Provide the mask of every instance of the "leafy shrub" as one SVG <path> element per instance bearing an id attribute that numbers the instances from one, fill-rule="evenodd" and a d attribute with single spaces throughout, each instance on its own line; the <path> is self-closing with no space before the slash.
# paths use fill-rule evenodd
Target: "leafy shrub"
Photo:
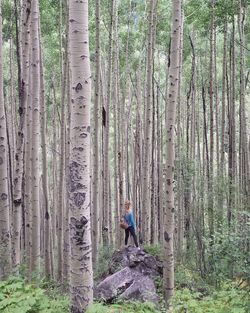
<path id="1" fill-rule="evenodd" d="M 158 313 L 159 311 L 155 308 L 154 304 L 146 302 L 145 303 L 135 302 L 126 302 L 122 303 L 119 303 L 108 306 L 105 305 L 100 303 L 95 303 L 91 305 L 90 306 L 87 311 L 87 313 L 138 313 Z"/>
<path id="2" fill-rule="evenodd" d="M 97 262 L 94 266 L 94 277 L 95 279 L 99 279 L 108 271 L 109 263 L 110 260 L 114 251 L 112 247 L 108 246 L 104 246 L 106 247 L 101 247 L 101 249 L 99 251 Z"/>
<path id="3" fill-rule="evenodd" d="M 232 231 L 229 233 L 225 233 L 215 232 L 213 240 L 213 245 L 210 238 L 204 239 L 204 241 L 206 248 L 207 261 L 210 266 L 210 280 L 218 285 L 223 282 L 225 278 L 232 279 L 239 277 L 250 280 L 250 252 L 249 248 L 250 228 L 250 215 L 246 212 L 239 212 L 239 215 L 242 221 L 242 225 L 232 226 Z"/>
<path id="4" fill-rule="evenodd" d="M 163 247 L 160 245 L 145 245 L 143 249 L 144 249 L 145 252 L 151 255 L 156 257 L 160 260 L 163 260 Z"/>
<path id="5" fill-rule="evenodd" d="M 59 295 L 53 298 L 49 298 L 41 288 L 36 288 L 32 285 L 25 284 L 24 280 L 20 278 L 12 277 L 8 281 L 0 282 L 0 312 L 3 313 L 64 313 L 68 312 L 68 302 L 67 298 Z"/>
<path id="6" fill-rule="evenodd" d="M 239 288 L 233 283 L 224 283 L 223 288 L 219 290 L 213 291 L 210 296 L 205 296 L 200 292 L 193 292 L 188 289 L 177 290 L 172 300 L 172 304 L 174 308 L 174 313 L 248 313 L 250 310 L 250 301 L 249 294 L 247 290 L 243 290 Z"/>
<path id="7" fill-rule="evenodd" d="M 211 289 L 215 289 L 212 286 L 207 283 L 205 279 L 202 278 L 198 272 L 192 271 L 182 265 L 179 265 L 175 271 L 175 285 L 177 289 L 186 288 L 192 291 L 198 291 L 204 293 L 202 294 L 207 294 L 211 292 Z"/>

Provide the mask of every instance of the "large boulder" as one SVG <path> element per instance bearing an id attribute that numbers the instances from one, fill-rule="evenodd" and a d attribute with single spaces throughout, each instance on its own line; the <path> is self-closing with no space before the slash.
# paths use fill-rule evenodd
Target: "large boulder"
<path id="1" fill-rule="evenodd" d="M 163 271 L 163 266 L 162 262 L 157 259 L 153 256 L 149 255 L 142 250 L 134 247 L 129 247 L 122 250 L 115 251 L 111 259 L 109 267 L 109 274 L 112 274 L 127 266 L 130 267 L 136 267 L 137 271 L 153 277 L 157 276 L 162 275 Z"/>
<path id="2" fill-rule="evenodd" d="M 145 301 L 149 301 L 158 304 L 158 299 L 154 282 L 154 278 L 162 274 L 162 264 L 152 256 L 148 255 L 142 250 L 133 247 L 129 247 L 122 250 L 115 251 L 110 262 L 109 271 L 109 275 L 94 288 L 94 298 L 100 300 L 110 303 L 120 299 Z"/>
<path id="3" fill-rule="evenodd" d="M 158 298 L 156 292 L 155 286 L 153 280 L 148 276 L 144 275 L 133 268 L 126 267 L 121 270 L 107 277 L 100 283 L 97 286 L 94 290 L 94 298 L 109 303 L 111 303 L 119 299 L 134 300 L 148 301 L 156 303 L 158 302 Z"/>

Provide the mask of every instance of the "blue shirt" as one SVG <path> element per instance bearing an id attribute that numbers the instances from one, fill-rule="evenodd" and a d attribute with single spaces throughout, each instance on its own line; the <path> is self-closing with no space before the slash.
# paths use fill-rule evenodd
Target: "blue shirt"
<path id="1" fill-rule="evenodd" d="M 134 218 L 133 213 L 131 210 L 130 212 L 124 215 L 124 218 L 130 228 L 132 226 L 134 228 L 136 228 Z"/>

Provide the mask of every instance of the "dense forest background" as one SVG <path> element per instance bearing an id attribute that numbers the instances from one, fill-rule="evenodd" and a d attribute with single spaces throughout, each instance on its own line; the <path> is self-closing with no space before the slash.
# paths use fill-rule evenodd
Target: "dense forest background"
<path id="1" fill-rule="evenodd" d="M 178 288 L 188 287 L 191 293 L 196 279 L 217 289 L 226 284 L 231 298 L 240 297 L 235 290 L 239 287 L 249 288 L 250 258 L 250 142 L 249 123 L 250 23 L 249 18 L 250 2 L 246 0 L 187 0 L 179 1 L 147 0 L 88 0 L 88 26 L 85 5 L 84 14 L 84 38 L 80 44 L 89 44 L 89 50 L 82 52 L 80 59 L 89 63 L 92 75 L 84 75 L 89 68 L 78 71 L 78 60 L 74 64 L 72 34 L 80 33 L 71 29 L 73 0 L 2 0 L 0 90 L 1 104 L 0 199 L 0 280 L 6 280 L 11 274 L 29 280 L 57 282 L 67 290 L 67 285 L 71 283 L 71 302 L 75 290 L 69 275 L 76 266 L 72 252 L 73 228 L 84 237 L 89 231 L 89 236 L 83 244 L 83 251 L 91 251 L 92 255 L 85 272 L 92 272 L 92 263 L 96 277 L 102 272 L 105 261 L 115 249 L 123 249 L 124 235 L 118 223 L 123 213 L 125 199 L 132 200 L 138 235 L 142 248 L 163 258 L 164 269 L 163 280 L 158 283 L 168 306 L 174 292 L 174 268 Z M 72 156 L 76 116 L 86 118 L 85 114 L 74 111 L 72 93 L 82 92 L 82 85 L 73 85 L 77 73 L 84 73 L 83 83 L 91 85 L 91 99 L 84 92 L 79 106 L 90 113 L 90 128 L 86 122 L 81 134 L 84 139 L 91 133 L 90 143 L 78 148 L 85 162 L 89 153 L 91 161 L 83 175 L 88 176 L 85 193 L 76 193 L 72 201 L 72 195 L 78 187 L 72 180 L 78 179 L 78 168 L 73 169 Z M 83 217 L 90 216 L 90 224 L 85 230 L 82 218 L 74 216 L 73 202 L 83 208 Z M 194 298 L 186 291 L 173 299 L 174 306 Z M 243 299 L 232 312 L 247 312 Z M 82 278 L 93 284 L 93 276 L 85 273 Z M 213 312 L 198 309 L 198 305 L 189 312 Z M 31 292 L 21 279 L 22 287 L 27 293 Z M 229 287 L 232 282 L 236 282 L 237 288 Z"/>

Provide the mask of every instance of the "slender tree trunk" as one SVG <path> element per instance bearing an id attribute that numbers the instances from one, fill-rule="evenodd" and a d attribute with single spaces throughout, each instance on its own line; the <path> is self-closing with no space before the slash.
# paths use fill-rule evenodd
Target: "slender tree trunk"
<path id="1" fill-rule="evenodd" d="M 99 126 L 100 118 L 99 119 L 100 106 L 100 53 L 100 0 L 95 0 L 95 15 L 96 37 L 96 42 L 95 65 L 96 69 L 95 78 L 95 93 L 94 116 L 94 127 L 93 131 L 94 135 L 93 152 L 93 165 L 92 188 L 92 214 L 93 224 L 92 222 L 93 228 L 92 232 L 93 252 L 93 262 L 95 263 L 97 259 L 98 255 L 98 250 L 99 228 L 99 209 L 100 211 L 99 202 Z"/>
<path id="2" fill-rule="evenodd" d="M 250 208 L 250 182 L 249 161 L 248 140 L 248 136 L 246 122 L 246 111 L 245 104 L 246 100 L 245 97 L 246 93 L 245 82 L 245 12 L 244 1 L 240 0 L 239 16 L 239 20 L 238 22 L 239 26 L 240 44 L 240 111 L 239 109 L 240 115 L 240 131 L 239 154 L 239 180 L 243 198 L 243 206 L 249 208 Z"/>
<path id="3" fill-rule="evenodd" d="M 174 151 L 175 133 L 175 124 L 176 106 L 178 95 L 180 56 L 180 50 L 181 22 L 181 0 L 172 0 L 172 17 L 171 40 L 170 65 L 169 72 L 169 85 L 167 101 L 167 112 L 166 129 L 167 133 L 166 142 L 166 187 L 167 191 L 166 200 L 167 207 L 164 213 L 164 253 L 163 276 L 163 288 L 165 301 L 167 306 L 169 305 L 169 301 L 173 294 L 174 290 L 174 253 L 173 248 L 174 244 L 173 239 L 175 226 L 174 221 L 174 167 L 175 155 Z"/>
<path id="4" fill-rule="evenodd" d="M 17 124 L 16 103 L 16 95 L 14 90 L 15 86 L 14 77 L 14 66 L 13 62 L 14 58 L 13 47 L 13 40 L 11 37 L 10 42 L 10 54 L 9 52 L 10 58 L 10 95 L 9 99 L 10 105 L 10 113 L 11 119 L 10 130 L 12 135 L 11 136 L 11 161 L 12 169 L 11 167 L 12 177 L 15 170 L 15 163 L 16 143 Z M 14 184 L 13 177 L 11 183 Z M 12 198 L 12 202 L 13 204 L 13 200 Z"/>
<path id="5" fill-rule="evenodd" d="M 232 211 L 234 206 L 236 202 L 236 194 L 235 190 L 236 184 L 236 139 L 235 116 L 235 77 L 236 77 L 235 73 L 236 69 L 235 60 L 235 22 L 233 17 L 232 36 L 230 46 L 230 92 L 230 99 L 228 112 L 229 120 L 229 148 L 228 165 L 229 187 L 229 197 L 227 215 L 229 230 L 231 227 L 232 217 L 233 213 Z"/>
<path id="6" fill-rule="evenodd" d="M 70 92 L 70 87 L 71 83 L 70 76 L 69 53 L 69 47 L 68 43 L 69 33 L 69 25 L 68 21 L 69 17 L 69 9 L 68 11 L 69 5 L 68 0 L 65 0 L 65 8 L 66 12 L 65 16 L 66 22 L 66 45 L 65 43 L 66 48 L 65 57 L 66 63 L 64 64 L 65 68 L 66 81 L 65 82 L 65 99 L 66 99 L 65 103 L 67 104 L 65 107 L 66 112 L 65 113 L 65 146 L 64 155 L 65 153 L 64 172 L 66 177 L 64 179 L 65 183 L 64 190 L 64 201 L 65 205 L 64 209 L 63 230 L 63 234 L 64 238 L 63 243 L 63 280 L 66 284 L 69 282 L 70 268 L 70 240 L 69 217 L 69 210 L 66 209 L 69 207 L 69 198 L 68 191 L 66 187 L 68 183 L 67 179 L 69 171 L 68 167 L 70 155 L 70 126 L 71 112 L 70 101 L 71 97 Z"/>
<path id="7" fill-rule="evenodd" d="M 152 88 L 153 66 L 153 42 L 154 20 L 155 0 L 150 0 L 149 4 L 148 15 L 149 22 L 148 26 L 147 59 L 147 66 L 146 83 L 145 90 L 146 94 L 145 111 L 145 120 L 144 127 L 145 131 L 144 138 L 143 168 L 142 202 L 142 237 L 145 243 L 149 243 L 150 239 L 150 215 L 151 217 L 150 202 L 149 174 L 150 156 L 151 137 L 152 111 Z"/>
<path id="8" fill-rule="evenodd" d="M 19 93 L 19 110 L 20 122 L 18 131 L 17 142 L 17 147 L 15 157 L 16 162 L 15 167 L 13 194 L 14 203 L 13 208 L 13 221 L 12 244 L 12 258 L 13 266 L 19 265 L 21 260 L 20 247 L 21 226 L 22 212 L 23 199 L 22 198 L 22 186 L 24 166 L 23 155 L 24 139 L 25 112 L 27 105 L 29 81 L 28 75 L 29 75 L 30 60 L 29 56 L 30 42 L 31 1 L 27 0 L 23 4 L 23 15 L 24 17 L 22 21 L 22 38 L 23 43 L 22 48 L 22 63 L 23 67 L 21 72 L 21 81 Z"/>
<path id="9" fill-rule="evenodd" d="M 40 255 L 41 251 L 40 242 L 40 218 L 39 183 L 40 179 L 39 174 L 39 157 L 40 135 L 40 66 L 40 58 L 39 35 L 39 5 L 38 0 L 33 0 L 32 4 L 31 17 L 31 44 L 32 48 L 31 61 L 31 91 L 32 113 L 32 146 L 31 150 L 32 160 L 31 164 L 32 182 L 32 238 L 30 271 L 32 272 L 35 270 L 39 271 L 40 267 Z"/>
<path id="10" fill-rule="evenodd" d="M 224 34 L 223 55 L 223 64 L 222 85 L 222 100 L 221 125 L 221 147 L 220 154 L 221 152 L 220 159 L 220 175 L 222 179 L 223 182 L 224 180 L 225 168 L 225 142 L 226 110 L 226 92 L 227 70 L 227 43 L 228 31 L 228 27 L 227 16 L 226 19 L 224 23 Z M 220 198 L 219 204 L 220 210 L 219 219 L 219 223 L 223 223 L 223 195 L 221 195 Z"/>
<path id="11" fill-rule="evenodd" d="M 112 0 L 111 5 L 111 11 L 109 33 L 109 41 L 108 48 L 109 46 L 108 57 L 107 82 L 107 98 L 105 110 L 105 124 L 103 129 L 104 133 L 104 149 L 103 172 L 104 177 L 103 184 L 103 201 L 104 199 L 103 208 L 103 221 L 104 225 L 103 230 L 103 245 L 109 245 L 111 239 L 109 235 L 109 227 L 110 223 L 109 218 L 109 214 L 110 206 L 111 202 L 109 198 L 109 144 L 110 140 L 109 136 L 110 128 L 110 117 L 111 95 L 112 71 L 112 65 L 113 37 L 114 10 L 116 4 L 116 0 Z"/>
<path id="12" fill-rule="evenodd" d="M 2 13 L 1 9 L 2 5 L 2 1 L 0 1 L 0 137 L 1 141 L 0 154 L 0 217 L 0 244 L 1 248 L 0 259 L 0 280 L 4 279 L 10 274 L 11 266 L 11 251 L 10 228 L 10 222 L 9 218 L 10 214 L 9 210 L 10 204 L 9 205 L 10 197 L 8 186 L 8 170 L 7 172 L 8 154 L 6 120 L 4 104 L 3 81 L 3 60 L 2 27 Z"/>
<path id="13" fill-rule="evenodd" d="M 61 82 L 60 88 L 61 98 L 60 104 L 61 110 L 60 114 L 61 118 L 60 129 L 60 154 L 59 177 L 59 185 L 58 212 L 57 217 L 58 215 L 58 229 L 57 234 L 58 248 L 57 271 L 58 279 L 62 281 L 63 279 L 63 246 L 65 231 L 63 228 L 63 224 L 65 213 L 66 215 L 65 209 L 65 205 L 64 201 L 65 197 L 65 96 L 66 90 L 67 68 L 67 56 L 61 52 Z M 60 3 L 60 35 L 62 30 L 62 0 Z M 62 41 L 63 39 L 61 34 L 60 39 L 61 50 L 62 52 Z M 67 51 L 67 45 L 65 50 Z"/>
<path id="14" fill-rule="evenodd" d="M 181 22 L 181 26 L 180 45 L 180 49 L 179 53 L 180 53 L 179 77 L 178 92 L 177 115 L 177 155 L 178 159 L 177 166 L 177 208 L 177 232 L 178 230 L 177 237 L 177 262 L 182 262 L 183 253 L 184 231 L 184 212 L 182 204 L 182 194 L 181 171 L 181 167 L 182 163 L 181 156 L 181 87 L 182 65 L 182 61 L 183 39 L 183 32 L 184 14 L 182 9 Z"/>
<path id="15" fill-rule="evenodd" d="M 44 82 L 43 65 L 41 49 L 41 39 L 40 18 L 39 21 L 39 40 L 40 46 L 39 44 L 40 52 L 40 92 L 41 114 L 41 137 L 42 159 L 42 189 L 43 193 L 44 213 L 44 245 L 44 257 L 45 273 L 46 277 L 51 277 L 51 271 L 50 248 L 50 234 L 51 236 L 50 227 L 51 224 L 50 219 L 51 219 L 49 206 L 48 183 L 47 157 L 47 138 L 46 134 L 47 124 L 46 105 L 44 96 L 45 92 Z"/>
<path id="16" fill-rule="evenodd" d="M 118 135 L 119 124 L 118 115 L 120 105 L 119 96 L 119 51 L 118 28 L 118 10 L 117 6 L 115 9 L 114 24 L 114 60 L 113 79 L 114 83 L 113 100 L 113 109 L 114 131 L 114 193 L 115 215 L 114 221 L 115 223 L 115 246 L 117 249 L 121 246 L 122 236 L 123 233 L 119 226 L 121 203 L 124 201 L 123 196 L 123 186 L 119 184 L 120 180 L 120 174 L 119 176 L 121 163 L 121 156 L 118 152 L 118 148 L 120 152 L 120 131 Z M 122 183 L 123 185 L 123 179 L 121 179 Z M 116 6 L 118 4 L 116 1 Z"/>
<path id="17" fill-rule="evenodd" d="M 32 201 L 31 203 L 32 195 L 32 184 L 31 163 L 32 157 L 31 152 L 31 148 L 32 134 L 31 136 L 32 128 L 32 118 L 31 95 L 31 85 L 29 81 L 29 87 L 27 91 L 27 105 L 25 113 L 25 126 L 24 130 L 25 144 L 25 156 L 24 179 L 25 183 L 24 190 L 24 204 L 25 236 L 25 258 L 26 264 L 28 271 L 27 276 L 30 280 L 31 274 L 29 271 L 30 264 L 31 250 L 31 215 Z M 29 67 L 29 78 L 30 76 L 30 69 Z M 30 82 L 30 77 L 29 80 Z"/>
<path id="18" fill-rule="evenodd" d="M 70 103 L 71 107 L 70 140 L 71 141 L 68 184 L 69 192 L 69 214 L 70 236 L 70 309 L 71 313 L 79 313 L 86 312 L 88 306 L 93 300 L 93 284 L 92 261 L 91 231 L 90 210 L 90 109 L 91 87 L 91 79 L 89 53 L 88 12 L 88 1 L 80 1 L 69 0 L 69 49 L 71 76 L 70 80 L 71 90 L 71 99 Z"/>
<path id="19" fill-rule="evenodd" d="M 210 57 L 209 72 L 210 78 L 209 76 L 210 82 L 209 90 L 210 106 L 210 148 L 209 172 L 208 187 L 208 209 L 209 221 L 208 219 L 209 225 L 210 236 L 212 239 L 214 232 L 214 212 L 213 187 L 214 165 L 214 43 L 214 5 L 214 0 L 212 0 L 212 6 L 210 32 Z"/>
<path id="20" fill-rule="evenodd" d="M 56 256 L 58 252 L 58 248 L 56 244 L 57 240 L 57 223 L 58 201 L 58 184 L 57 175 L 58 171 L 57 164 L 58 164 L 57 160 L 57 127 L 53 127 L 53 136 L 51 148 L 52 152 L 52 167 L 53 177 L 52 182 L 53 182 L 52 203 L 51 215 L 52 227 L 52 241 L 54 250 L 53 251 Z M 56 97 L 54 84 L 52 81 L 52 107 L 52 119 L 53 125 L 57 125 L 56 110 Z M 55 264 L 55 260 L 54 260 L 53 265 Z M 56 275 L 57 277 L 57 272 Z"/>

